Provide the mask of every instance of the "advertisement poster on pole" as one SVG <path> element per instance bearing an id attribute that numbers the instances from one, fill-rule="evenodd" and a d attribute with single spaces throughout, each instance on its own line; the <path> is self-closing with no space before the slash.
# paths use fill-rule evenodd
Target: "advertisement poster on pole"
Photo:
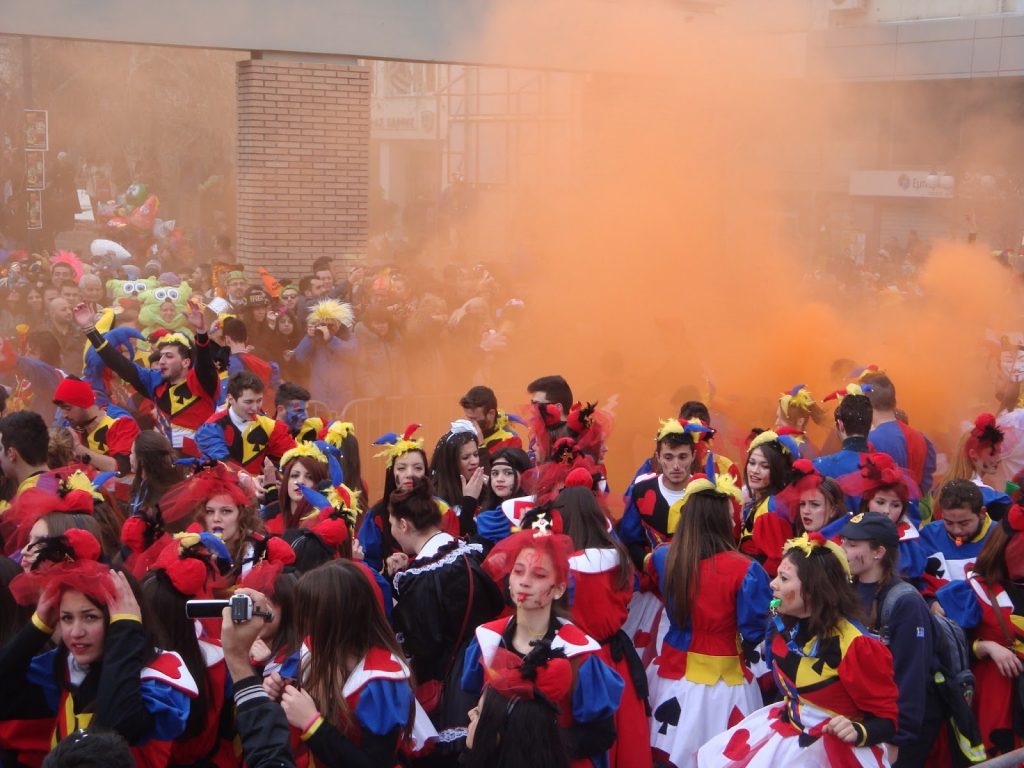
<path id="1" fill-rule="evenodd" d="M 43 223 L 42 196 L 42 192 L 37 190 L 31 190 L 27 192 L 27 229 L 32 230 L 37 230 L 42 229 Z"/>
<path id="2" fill-rule="evenodd" d="M 48 151 L 48 110 L 25 109 L 25 150 L 31 150 Z"/>
<path id="3" fill-rule="evenodd" d="M 26 158 L 26 188 L 30 190 L 41 190 L 45 188 L 45 152 L 31 150 L 25 152 Z"/>

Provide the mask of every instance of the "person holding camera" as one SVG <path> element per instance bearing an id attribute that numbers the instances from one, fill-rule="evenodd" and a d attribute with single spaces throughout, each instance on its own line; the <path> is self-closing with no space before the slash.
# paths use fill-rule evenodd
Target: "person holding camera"
<path id="1" fill-rule="evenodd" d="M 334 300 L 323 300 L 313 305 L 306 319 L 307 334 L 295 349 L 294 358 L 296 362 L 309 368 L 309 390 L 313 399 L 321 401 L 340 414 L 345 405 L 354 397 L 354 365 L 357 343 L 353 334 L 354 316 L 350 305 Z"/>

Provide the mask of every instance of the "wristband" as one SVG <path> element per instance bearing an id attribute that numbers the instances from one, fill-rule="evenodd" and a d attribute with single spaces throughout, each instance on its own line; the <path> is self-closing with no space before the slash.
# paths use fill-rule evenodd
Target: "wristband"
<path id="1" fill-rule="evenodd" d="M 975 658 L 982 659 L 978 652 L 978 644 L 983 641 L 980 639 L 976 639 L 971 645 L 971 651 Z"/>
<path id="2" fill-rule="evenodd" d="M 855 742 L 856 746 L 861 747 L 865 746 L 868 738 L 867 730 L 863 723 L 856 721 L 851 721 L 851 723 L 858 733 L 858 740 Z"/>
<path id="3" fill-rule="evenodd" d="M 300 737 L 302 741 L 306 741 L 314 735 L 324 721 L 322 716 L 317 712 L 304 729 Z"/>
<path id="4" fill-rule="evenodd" d="M 48 635 L 52 635 L 55 631 L 55 628 L 50 627 L 44 623 L 37 613 L 34 612 L 31 617 L 31 621 L 34 626 L 42 632 Z"/>
<path id="5" fill-rule="evenodd" d="M 110 623 L 121 620 L 127 620 L 139 622 L 141 623 L 141 617 L 134 614 L 124 613 L 112 614 L 110 618 Z"/>

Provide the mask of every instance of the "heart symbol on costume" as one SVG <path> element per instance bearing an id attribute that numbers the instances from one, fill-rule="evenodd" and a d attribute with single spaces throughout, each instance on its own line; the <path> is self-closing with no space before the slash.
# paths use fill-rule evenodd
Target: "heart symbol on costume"
<path id="1" fill-rule="evenodd" d="M 723 751 L 723 755 L 732 760 L 741 760 L 749 755 L 751 749 L 749 741 L 750 732 L 746 729 L 738 729 L 733 734 L 728 743 Z"/>
<path id="2" fill-rule="evenodd" d="M 151 668 L 159 672 L 168 678 L 176 680 L 181 679 L 181 660 L 175 655 L 166 653 L 161 655 L 149 665 Z"/>
<path id="3" fill-rule="evenodd" d="M 645 517 L 652 517 L 656 500 L 656 496 L 655 491 L 649 489 L 637 503 L 637 507 L 641 515 Z"/>
<path id="4" fill-rule="evenodd" d="M 584 646 L 588 644 L 589 638 L 584 632 L 574 625 L 570 624 L 565 624 L 558 630 L 558 634 L 567 644 L 575 646 Z"/>
<path id="5" fill-rule="evenodd" d="M 387 672 L 398 672 L 402 671 L 402 667 L 393 657 L 390 651 L 379 647 L 375 647 L 370 650 L 366 658 L 364 669 L 369 670 Z"/>

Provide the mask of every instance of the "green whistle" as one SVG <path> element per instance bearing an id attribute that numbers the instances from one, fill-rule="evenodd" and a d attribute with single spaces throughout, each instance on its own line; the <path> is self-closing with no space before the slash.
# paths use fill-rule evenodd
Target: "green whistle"
<path id="1" fill-rule="evenodd" d="M 781 604 L 781 598 L 773 598 L 768 605 L 771 610 L 777 610 Z"/>

